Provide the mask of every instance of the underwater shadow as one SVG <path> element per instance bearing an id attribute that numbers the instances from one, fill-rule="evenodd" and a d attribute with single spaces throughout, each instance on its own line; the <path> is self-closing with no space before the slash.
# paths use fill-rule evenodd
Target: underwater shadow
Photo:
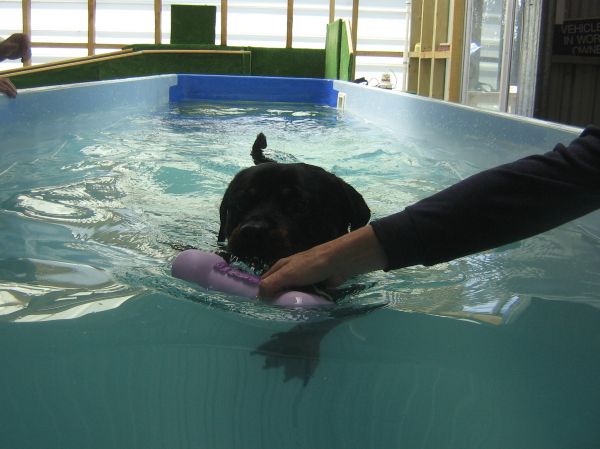
<path id="1" fill-rule="evenodd" d="M 349 307 L 337 306 L 329 311 L 326 318 L 321 320 L 303 322 L 294 326 L 289 330 L 272 334 L 269 339 L 257 347 L 251 354 L 265 357 L 263 369 L 282 368 L 284 372 L 283 383 L 295 378 L 302 381 L 305 388 L 319 365 L 320 357 L 320 347 L 322 339 L 333 329 L 350 320 L 367 314 L 386 305 L 386 303 L 376 303 Z"/>

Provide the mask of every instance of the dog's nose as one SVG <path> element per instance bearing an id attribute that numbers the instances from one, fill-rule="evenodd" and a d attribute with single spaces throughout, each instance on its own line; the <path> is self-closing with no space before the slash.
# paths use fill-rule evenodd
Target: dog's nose
<path id="1" fill-rule="evenodd" d="M 264 240 L 267 235 L 269 228 L 268 222 L 261 220 L 253 220 L 243 224 L 240 228 L 240 232 L 242 236 L 246 239 L 254 241 L 260 241 Z"/>

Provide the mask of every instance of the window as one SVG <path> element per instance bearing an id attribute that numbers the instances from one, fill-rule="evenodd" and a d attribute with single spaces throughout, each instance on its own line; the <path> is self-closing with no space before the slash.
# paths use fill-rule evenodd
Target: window
<path id="1" fill-rule="evenodd" d="M 358 14 L 356 76 L 379 80 L 383 72 L 391 73 L 392 83 L 402 88 L 405 70 L 403 58 L 398 56 L 405 48 L 407 20 L 406 0 L 362 0 Z M 32 64 L 37 64 L 88 55 L 88 2 L 84 0 L 33 0 L 31 10 L 31 37 L 34 44 Z M 96 54 L 114 50 L 126 44 L 155 44 L 155 2 L 151 0 L 96 0 L 95 19 L 95 30 L 93 50 Z M 281 48 L 286 46 L 288 0 L 228 0 L 227 5 L 227 46 L 256 46 Z M 292 47 L 297 48 L 324 48 L 330 3 L 325 0 L 294 0 Z M 213 5 L 217 7 L 216 30 L 216 44 L 221 44 L 221 0 L 197 0 L 193 1 L 163 0 L 161 9 L 160 36 L 161 43 L 168 43 L 170 39 L 170 9 L 172 4 Z M 5 37 L 22 29 L 22 2 L 1 0 L 0 5 L 0 35 Z M 353 0 L 336 0 L 335 5 L 335 17 L 352 20 Z M 5 69 L 21 66 L 19 61 L 4 62 L 0 68 Z M 395 52 L 392 57 L 380 54 L 380 52 Z"/>

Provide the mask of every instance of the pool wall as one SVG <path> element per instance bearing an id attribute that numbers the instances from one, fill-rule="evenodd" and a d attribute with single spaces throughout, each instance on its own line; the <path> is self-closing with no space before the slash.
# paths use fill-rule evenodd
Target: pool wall
<path id="1" fill-rule="evenodd" d="M 308 78 L 288 78 L 210 75 L 161 75 L 156 76 L 28 89 L 21 90 L 15 100 L 0 95 L 0 135 L 3 141 L 1 168 L 11 163 L 10 152 L 21 153 L 37 140 L 57 138 L 82 128 L 104 127 L 120 119 L 129 111 L 148 111 L 164 107 L 171 101 L 197 100 L 228 101 L 302 102 L 336 106 L 339 94 L 343 97 L 344 112 L 357 115 L 400 136 L 418 139 L 426 135 L 428 140 L 439 146 L 446 146 L 456 135 L 468 132 L 481 142 L 482 153 L 512 149 L 501 160 L 508 160 L 527 155 L 518 148 L 525 148 L 528 153 L 550 151 L 557 142 L 569 143 L 581 129 L 506 114 L 485 112 L 468 107 L 412 95 L 355 84 L 350 82 Z"/>
<path id="2" fill-rule="evenodd" d="M 464 106 L 408 94 L 365 86 L 343 81 L 308 78 L 293 78 L 209 75 L 161 75 L 155 76 L 27 89 L 22 90 L 15 100 L 0 95 L 0 114 L 3 126 L 21 125 L 25 122 L 37 127 L 57 114 L 74 116 L 111 109 L 118 106 L 131 106 L 142 110 L 157 107 L 168 102 L 188 99 L 297 102 L 308 102 L 336 106 L 338 92 L 345 95 L 345 111 L 364 117 L 388 128 L 395 133 L 417 136 L 432 132 L 453 133 L 466 126 L 492 138 L 536 145 L 543 151 L 557 142 L 572 139 L 580 130 L 576 128 L 506 114 L 483 111 Z"/>
<path id="3" fill-rule="evenodd" d="M 0 171 L 17 160 L 21 161 L 36 157 L 37 143 L 61 138 L 66 135 L 76 133 L 82 129 L 101 129 L 122 118 L 125 110 L 151 110 L 167 104 L 169 100 L 169 88 L 177 83 L 177 74 L 145 78 L 85 83 L 22 90 L 14 100 L 0 94 L 0 151 L 2 155 L 0 162 Z"/>
<path id="4" fill-rule="evenodd" d="M 418 138 L 424 135 L 431 136 L 438 135 L 441 143 L 447 142 L 453 135 L 468 128 L 470 132 L 476 132 L 484 138 L 505 142 L 510 142 L 538 147 L 542 153 L 551 150 L 557 142 L 567 143 L 582 131 L 578 128 L 502 113 L 497 113 L 475 109 L 475 108 L 401 92 L 363 86 L 336 80 L 333 84 L 333 88 L 346 96 L 345 111 L 361 116 L 378 124 L 397 134 Z"/>

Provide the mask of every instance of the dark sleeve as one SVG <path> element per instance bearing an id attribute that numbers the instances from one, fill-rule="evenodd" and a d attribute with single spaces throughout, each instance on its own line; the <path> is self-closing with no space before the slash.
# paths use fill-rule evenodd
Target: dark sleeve
<path id="1" fill-rule="evenodd" d="M 385 250 L 389 263 L 388 270 L 420 264 L 431 265 L 506 244 L 543 232 L 600 208 L 600 127 L 587 127 L 582 134 L 567 147 L 559 143 L 552 152 L 522 159 L 481 172 L 408 207 L 403 211 L 371 223 L 375 233 Z"/>

